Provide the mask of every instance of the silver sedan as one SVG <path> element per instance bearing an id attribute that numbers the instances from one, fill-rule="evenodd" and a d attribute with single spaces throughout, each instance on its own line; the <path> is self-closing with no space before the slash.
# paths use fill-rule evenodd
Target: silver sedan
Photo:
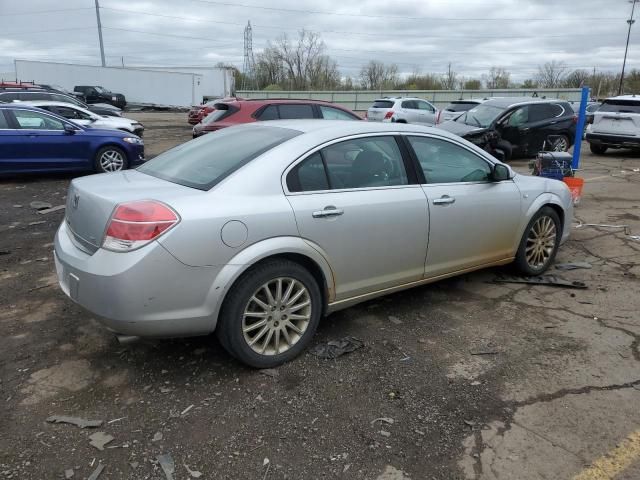
<path id="1" fill-rule="evenodd" d="M 235 357 L 251 366 L 265 368 L 293 359 L 309 344 L 322 315 L 383 295 L 485 267 L 512 263 L 527 276 L 541 274 L 552 264 L 559 245 L 568 238 L 573 212 L 571 194 L 563 182 L 520 175 L 470 143 L 443 130 L 419 126 L 360 122 L 299 120 L 240 125 L 186 143 L 168 151 L 135 170 L 73 179 L 68 191 L 66 216 L 55 238 L 56 267 L 61 288 L 71 299 L 99 316 L 106 327 L 121 336 L 169 337 L 217 334 L 223 346 Z"/>

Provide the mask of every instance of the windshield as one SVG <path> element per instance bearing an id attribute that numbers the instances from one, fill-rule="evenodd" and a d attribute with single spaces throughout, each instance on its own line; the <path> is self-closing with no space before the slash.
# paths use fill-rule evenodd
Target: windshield
<path id="1" fill-rule="evenodd" d="M 625 113 L 640 113 L 640 97 L 637 101 L 631 100 L 605 100 L 598 110 L 598 112 Z"/>
<path id="2" fill-rule="evenodd" d="M 486 128 L 490 126 L 493 122 L 505 109 L 502 107 L 493 106 L 493 105 L 482 104 L 475 107 L 454 121 L 477 127 Z"/>
<path id="3" fill-rule="evenodd" d="M 254 126 L 247 127 L 230 127 L 185 143 L 165 152 L 138 168 L 140 172 L 178 184 L 202 190 L 208 190 L 227 176 L 255 158 L 282 143 L 300 134 L 297 130 L 276 127 Z"/>
<path id="4" fill-rule="evenodd" d="M 467 111 L 478 105 L 478 103 L 472 102 L 456 102 L 450 104 L 446 107 L 443 109 L 446 111 L 458 112 Z"/>

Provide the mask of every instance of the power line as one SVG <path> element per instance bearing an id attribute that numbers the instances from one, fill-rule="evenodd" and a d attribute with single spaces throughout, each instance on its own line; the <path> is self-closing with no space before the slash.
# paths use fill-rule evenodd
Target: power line
<path id="1" fill-rule="evenodd" d="M 48 10 L 44 10 L 29 12 L 5 13 L 0 14 L 0 17 L 16 16 L 29 15 L 39 14 L 52 13 L 56 13 L 73 11 L 90 10 L 94 7 L 78 7 L 80 8 L 56 9 Z"/>
<path id="2" fill-rule="evenodd" d="M 121 28 L 111 27 L 103 27 L 103 29 L 108 30 L 123 31 L 127 32 L 144 34 L 165 37 L 171 37 L 189 39 L 202 40 L 206 40 L 210 42 L 212 41 L 217 42 L 217 40 L 213 38 L 209 37 L 205 37 L 189 36 L 179 35 L 164 33 L 158 33 L 154 32 L 137 30 Z"/>

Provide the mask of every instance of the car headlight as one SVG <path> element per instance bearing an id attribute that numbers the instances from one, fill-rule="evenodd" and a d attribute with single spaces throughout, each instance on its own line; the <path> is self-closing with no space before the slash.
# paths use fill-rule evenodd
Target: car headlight
<path id="1" fill-rule="evenodd" d="M 123 140 L 124 141 L 128 143 L 138 145 L 142 145 L 144 144 L 143 140 L 137 137 L 124 137 Z"/>

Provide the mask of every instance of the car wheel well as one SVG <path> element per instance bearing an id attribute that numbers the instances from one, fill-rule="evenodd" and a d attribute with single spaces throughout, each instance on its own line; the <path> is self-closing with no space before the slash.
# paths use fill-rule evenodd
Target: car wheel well
<path id="1" fill-rule="evenodd" d="M 539 209 L 546 207 L 552 208 L 557 214 L 560 220 L 561 228 L 562 232 L 564 228 L 565 214 L 564 210 L 558 205 L 556 204 L 548 203 L 544 205 Z"/>
<path id="2" fill-rule="evenodd" d="M 406 124 L 407 123 L 406 120 L 402 119 L 398 119 L 400 120 L 396 120 L 396 123 L 402 123 Z"/>

